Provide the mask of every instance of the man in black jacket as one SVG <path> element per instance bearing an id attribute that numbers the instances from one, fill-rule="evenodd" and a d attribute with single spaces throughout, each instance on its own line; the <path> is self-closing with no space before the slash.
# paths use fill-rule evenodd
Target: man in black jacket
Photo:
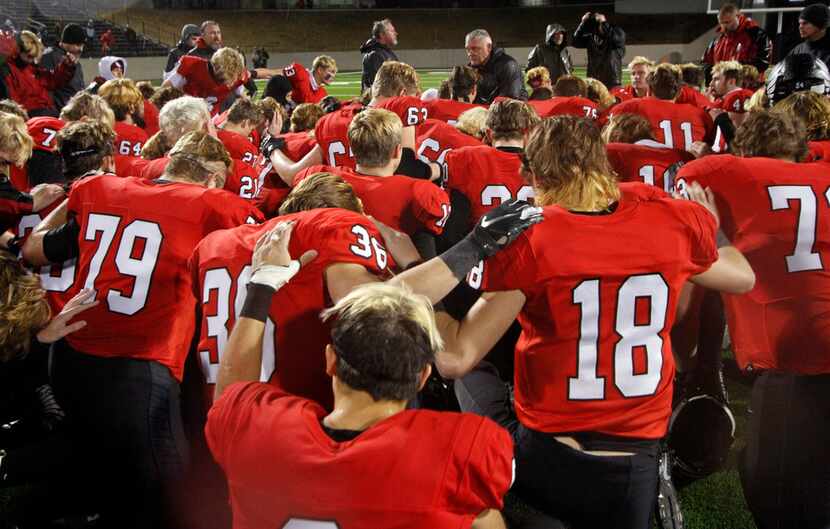
<path id="1" fill-rule="evenodd" d="M 80 59 L 86 42 L 86 31 L 78 24 L 70 23 L 64 27 L 57 45 L 46 50 L 40 60 L 40 65 L 53 72 L 63 61 L 67 54 L 71 54 Z M 62 87 L 50 92 L 56 109 L 60 110 L 76 92 L 85 89 L 85 83 L 82 68 L 76 67 L 72 79 Z"/>
<path id="2" fill-rule="evenodd" d="M 477 84 L 477 94 L 475 103 L 491 104 L 498 95 L 526 101 L 528 97 L 524 84 L 521 68 L 515 59 L 508 55 L 502 48 L 492 48 L 492 40 L 488 32 L 483 29 L 476 29 L 466 35 L 465 40 L 465 47 L 470 66 L 478 71 L 480 78 Z"/>
<path id="3" fill-rule="evenodd" d="M 583 48 L 587 49 L 588 60 L 587 75 L 604 83 L 609 90 L 621 84 L 622 70 L 622 60 L 625 54 L 625 34 L 622 29 L 609 23 L 604 14 L 588 12 L 582 17 L 582 21 L 576 30 L 572 44 L 576 48 Z"/>
<path id="4" fill-rule="evenodd" d="M 182 27 L 181 34 L 181 39 L 175 48 L 170 49 L 166 66 L 164 70 L 165 76 L 174 69 L 181 57 L 185 55 L 194 48 L 196 38 L 202 35 L 198 27 L 194 24 L 187 24 Z"/>
<path id="5" fill-rule="evenodd" d="M 799 15 L 799 32 L 804 41 L 793 49 L 789 55 L 802 54 L 809 54 L 816 58 L 822 60 L 830 69 L 830 33 L 828 33 L 828 26 L 830 23 L 830 9 L 823 5 L 816 4 L 805 7 Z"/>
<path id="6" fill-rule="evenodd" d="M 566 30 L 561 24 L 549 24 L 546 29 L 545 42 L 537 45 L 532 49 L 528 57 L 528 61 L 526 71 L 538 66 L 543 66 L 548 69 L 552 83 L 555 83 L 559 77 L 571 74 L 572 66 L 572 60 L 567 49 L 566 36 Z"/>
<path id="7" fill-rule="evenodd" d="M 392 51 L 391 47 L 397 45 L 397 32 L 390 19 L 383 19 L 385 20 L 375 21 L 372 28 L 372 37 L 368 40 L 360 47 L 360 51 L 363 55 L 362 63 L 363 67 L 361 85 L 361 90 L 364 91 L 372 86 L 376 74 L 381 65 L 387 61 L 398 61 L 396 54 Z"/>

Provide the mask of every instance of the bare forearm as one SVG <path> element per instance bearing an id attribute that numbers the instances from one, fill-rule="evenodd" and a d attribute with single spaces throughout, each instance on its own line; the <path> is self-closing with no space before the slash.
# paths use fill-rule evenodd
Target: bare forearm
<path id="1" fill-rule="evenodd" d="M 724 246 L 718 250 L 719 258 L 709 270 L 690 279 L 693 283 L 716 290 L 734 294 L 742 294 L 750 291 L 754 287 L 755 279 L 755 274 L 748 262 L 741 252 L 733 246 Z"/>
<path id="2" fill-rule="evenodd" d="M 235 382 L 246 381 L 254 381 L 259 379 L 261 362 L 263 335 L 265 327 L 265 322 L 242 316 L 236 323 L 228 340 L 220 365 L 214 398 L 218 399 L 226 388 Z"/>
<path id="3" fill-rule="evenodd" d="M 44 251 L 44 238 L 49 231 L 66 223 L 68 214 L 68 198 L 36 226 L 26 241 L 22 249 L 22 253 L 25 260 L 32 265 L 44 265 L 50 262 L 47 258 Z"/>

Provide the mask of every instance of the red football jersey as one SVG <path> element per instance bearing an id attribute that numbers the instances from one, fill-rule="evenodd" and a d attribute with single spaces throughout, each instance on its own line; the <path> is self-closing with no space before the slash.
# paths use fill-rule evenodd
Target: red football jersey
<path id="1" fill-rule="evenodd" d="M 671 199 L 655 187 L 637 183 L 622 183 L 622 198 L 613 214 L 600 215 L 575 214 L 556 206 L 544 207 L 544 221 L 521 235 L 516 241 L 469 273 L 469 285 L 486 291 L 521 290 L 527 298 L 518 320 L 523 329 L 516 347 L 515 406 L 519 421 L 533 430 L 556 433 L 586 431 L 633 438 L 656 439 L 664 436 L 671 411 L 674 364 L 670 339 L 679 293 L 687 279 L 708 269 L 717 259 L 715 218 L 703 207 L 693 202 Z"/>
<path id="2" fill-rule="evenodd" d="M 253 165 L 259 153 L 259 149 L 246 137 L 240 134 L 222 129 L 217 129 L 217 137 L 223 144 L 228 151 L 231 158 L 240 160 L 249 165 Z"/>
<path id="3" fill-rule="evenodd" d="M 183 183 L 158 183 L 136 178 L 122 178 L 111 175 L 100 175 L 79 180 L 69 195 L 68 210 L 80 226 L 77 278 L 72 294 L 81 288 L 94 289 L 100 304 L 83 314 L 88 326 L 66 337 L 74 349 L 96 356 L 137 358 L 156 361 L 168 367 L 176 378 L 181 381 L 185 357 L 194 331 L 193 307 L 195 303 L 186 266 L 187 260 L 196 244 L 210 232 L 261 219 L 261 215 L 252 205 L 224 191 Z"/>
<path id="4" fill-rule="evenodd" d="M 673 175 L 675 175 L 680 166 L 695 159 L 693 155 L 684 150 L 668 148 L 662 144 L 647 139 L 634 144 L 618 143 L 611 143 L 606 146 L 609 161 L 622 182 L 641 182 L 655 186 L 669 193 L 674 189 Z"/>
<path id="5" fill-rule="evenodd" d="M 804 374 L 830 373 L 830 274 L 823 265 L 830 262 L 830 172 L 826 163 L 796 163 L 766 158 L 742 158 L 729 155 L 706 156 L 681 168 L 677 181 L 679 190 L 689 181 L 697 181 L 713 190 L 721 217 L 721 228 L 728 239 L 746 256 L 756 275 L 755 288 L 746 295 L 723 295 L 734 352 L 741 368 L 775 369 Z"/>
<path id="6" fill-rule="evenodd" d="M 147 133 L 140 127 L 121 121 L 115 123 L 113 128 L 116 135 L 115 148 L 116 146 L 116 156 L 126 156 L 139 157 L 142 149 L 148 138 Z"/>
<path id="7" fill-rule="evenodd" d="M 361 200 L 366 213 L 395 229 L 411 235 L 419 231 L 425 231 L 436 234 L 441 234 L 450 213 L 450 202 L 447 193 L 433 183 L 401 175 L 384 176 L 386 177 L 364 175 L 347 168 L 316 165 L 305 169 L 297 174 L 294 181 L 295 185 L 310 175 L 321 172 L 330 172 L 340 176 L 352 186 L 354 192 Z"/>
<path id="8" fill-rule="evenodd" d="M 443 121 L 430 118 L 416 129 L 416 143 L 418 147 L 417 155 L 422 161 L 443 163 L 448 152 L 461 147 L 482 145 L 481 141 L 460 131 L 453 126 Z"/>
<path id="9" fill-rule="evenodd" d="M 390 97 L 372 107 L 379 108 L 388 110 L 398 115 L 402 122 L 403 127 L 413 126 L 417 126 L 423 123 L 428 117 L 428 111 L 424 104 L 418 97 L 408 96 L 401 96 L 397 97 Z"/>
<path id="10" fill-rule="evenodd" d="M 639 98 L 644 97 L 646 95 L 641 96 L 637 95 L 637 93 L 632 85 L 630 84 L 626 86 L 619 86 L 615 87 L 610 90 L 610 94 L 614 97 L 621 102 Z"/>
<path id="11" fill-rule="evenodd" d="M 662 100 L 652 97 L 628 100 L 616 106 L 611 110 L 611 116 L 627 113 L 641 115 L 650 121 L 656 140 L 670 147 L 689 150 L 694 141 L 704 141 L 711 144 L 714 138 L 715 127 L 711 117 L 702 109 L 692 105 L 675 103 L 667 100 Z"/>
<path id="12" fill-rule="evenodd" d="M 233 90 L 241 95 L 245 79 L 240 79 L 231 87 L 216 81 L 212 74 L 212 67 L 208 61 L 198 57 L 186 55 L 182 57 L 168 78 L 173 85 L 181 89 L 188 95 L 205 99 L 212 115 L 217 113 L 222 103 Z"/>
<path id="13" fill-rule="evenodd" d="M 159 125 L 158 121 L 159 117 L 159 110 L 153 103 L 148 100 L 144 100 L 143 105 L 144 112 L 143 117 L 145 124 L 144 129 L 148 137 L 152 136 L 159 131 Z"/>
<path id="14" fill-rule="evenodd" d="M 11 164 L 9 167 L 9 179 L 12 185 L 16 190 L 27 193 L 30 191 L 31 187 L 28 180 L 28 173 L 27 166 L 21 167 Z"/>
<path id="15" fill-rule="evenodd" d="M 705 109 L 712 108 L 715 104 L 706 97 L 706 96 L 697 89 L 689 85 L 683 84 L 679 94 L 675 100 L 676 103 L 683 104 L 690 104 Z"/>
<path id="16" fill-rule="evenodd" d="M 288 158 L 295 162 L 300 160 L 318 144 L 313 135 L 309 130 L 304 132 L 288 133 L 279 136 L 285 140 L 285 147 L 281 150 Z"/>
<path id="17" fill-rule="evenodd" d="M 586 117 L 596 120 L 598 117 L 598 108 L 595 102 L 583 97 L 573 96 L 575 97 L 556 97 L 546 100 L 530 100 L 526 102 L 543 118 L 559 115 L 571 115 L 579 117 Z"/>
<path id="18" fill-rule="evenodd" d="M 462 113 L 472 108 L 481 107 L 486 108 L 486 105 L 467 103 L 459 101 L 444 99 L 435 99 L 427 101 L 423 101 L 422 106 L 427 109 L 427 117 L 431 119 L 435 119 L 447 122 L 451 125 L 455 124 Z"/>
<path id="19" fill-rule="evenodd" d="M 520 175 L 521 163 L 521 153 L 504 151 L 484 145 L 475 147 L 466 147 L 452 150 L 446 157 L 448 179 L 446 187 L 462 193 L 470 202 L 472 215 L 471 223 L 475 222 L 491 209 L 512 198 L 528 200 L 534 196 L 533 187 Z"/>
<path id="20" fill-rule="evenodd" d="M 327 412 L 314 402 L 288 395 L 266 384 L 232 384 L 210 411 L 205 433 L 212 453 L 228 477 L 235 529 L 378 529 L 469 528 L 480 513 L 490 509 L 500 510 L 513 476 L 513 443 L 508 433 L 487 418 L 468 414 L 414 410 L 402 411 L 371 426 L 351 441 L 338 442 L 329 437 L 320 424 Z"/>
<path id="21" fill-rule="evenodd" d="M 317 103 L 323 99 L 328 95 L 325 86 L 318 85 L 312 74 L 302 65 L 295 62 L 283 68 L 283 74 L 289 81 L 292 87 L 291 97 L 294 102 L 298 104 L 305 103 Z"/>
<path id="22" fill-rule="evenodd" d="M 314 399 L 328 408 L 332 406 L 331 380 L 325 373 L 324 349 L 330 341 L 329 327 L 320 320 L 319 314 L 330 302 L 324 278 L 326 267 L 338 263 L 355 263 L 363 266 L 373 274 L 385 275 L 391 260 L 383 246 L 383 239 L 371 221 L 363 215 L 341 209 L 317 209 L 271 219 L 262 225 L 245 226 L 212 234 L 199 243 L 190 259 L 189 265 L 195 291 L 202 304 L 202 318 L 198 350 L 205 379 L 209 385 L 215 384 L 219 366 L 229 333 L 244 302 L 246 284 L 251 272 L 250 265 L 254 247 L 260 236 L 282 221 L 296 220 L 289 247 L 291 255 L 300 255 L 310 249 L 317 249 L 319 255 L 301 270 L 291 281 L 274 295 L 263 341 L 263 361 L 261 381 L 270 381 L 292 394 Z"/>
<path id="23" fill-rule="evenodd" d="M 830 140 L 821 140 L 817 141 L 810 141 L 808 144 L 809 150 L 808 161 L 821 161 L 830 162 Z"/>
<path id="24" fill-rule="evenodd" d="M 56 141 L 57 133 L 65 126 L 65 122 L 57 118 L 43 116 L 45 117 L 37 117 L 29 119 L 26 123 L 28 132 L 34 143 L 33 148 L 49 152 L 53 152 L 56 148 Z"/>
<path id="25" fill-rule="evenodd" d="M 732 113 L 745 113 L 745 108 L 744 107 L 746 103 L 755 93 L 751 90 L 741 88 L 737 88 L 729 92 L 720 99 L 715 102 L 713 106 Z"/>

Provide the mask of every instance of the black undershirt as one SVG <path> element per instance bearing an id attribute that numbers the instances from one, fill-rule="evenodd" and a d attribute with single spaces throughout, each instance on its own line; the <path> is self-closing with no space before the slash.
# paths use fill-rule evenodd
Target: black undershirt
<path id="1" fill-rule="evenodd" d="M 358 436 L 364 432 L 360 430 L 334 429 L 329 427 L 324 424 L 323 420 L 320 420 L 320 424 L 324 432 L 333 440 L 337 442 L 344 442 L 354 440 Z"/>

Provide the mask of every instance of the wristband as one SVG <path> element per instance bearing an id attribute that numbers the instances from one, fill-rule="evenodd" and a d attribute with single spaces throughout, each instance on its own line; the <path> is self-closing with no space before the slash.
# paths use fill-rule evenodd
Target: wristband
<path id="1" fill-rule="evenodd" d="M 459 281 L 463 281 L 467 274 L 477 263 L 485 258 L 486 254 L 481 245 L 474 241 L 472 237 L 469 235 L 455 245 L 440 255 L 439 257 L 447 266 Z"/>
<path id="2" fill-rule="evenodd" d="M 276 290 L 267 285 L 250 282 L 247 286 L 247 292 L 244 304 L 239 316 L 256 320 L 264 323 L 267 320 L 272 298 Z"/>

